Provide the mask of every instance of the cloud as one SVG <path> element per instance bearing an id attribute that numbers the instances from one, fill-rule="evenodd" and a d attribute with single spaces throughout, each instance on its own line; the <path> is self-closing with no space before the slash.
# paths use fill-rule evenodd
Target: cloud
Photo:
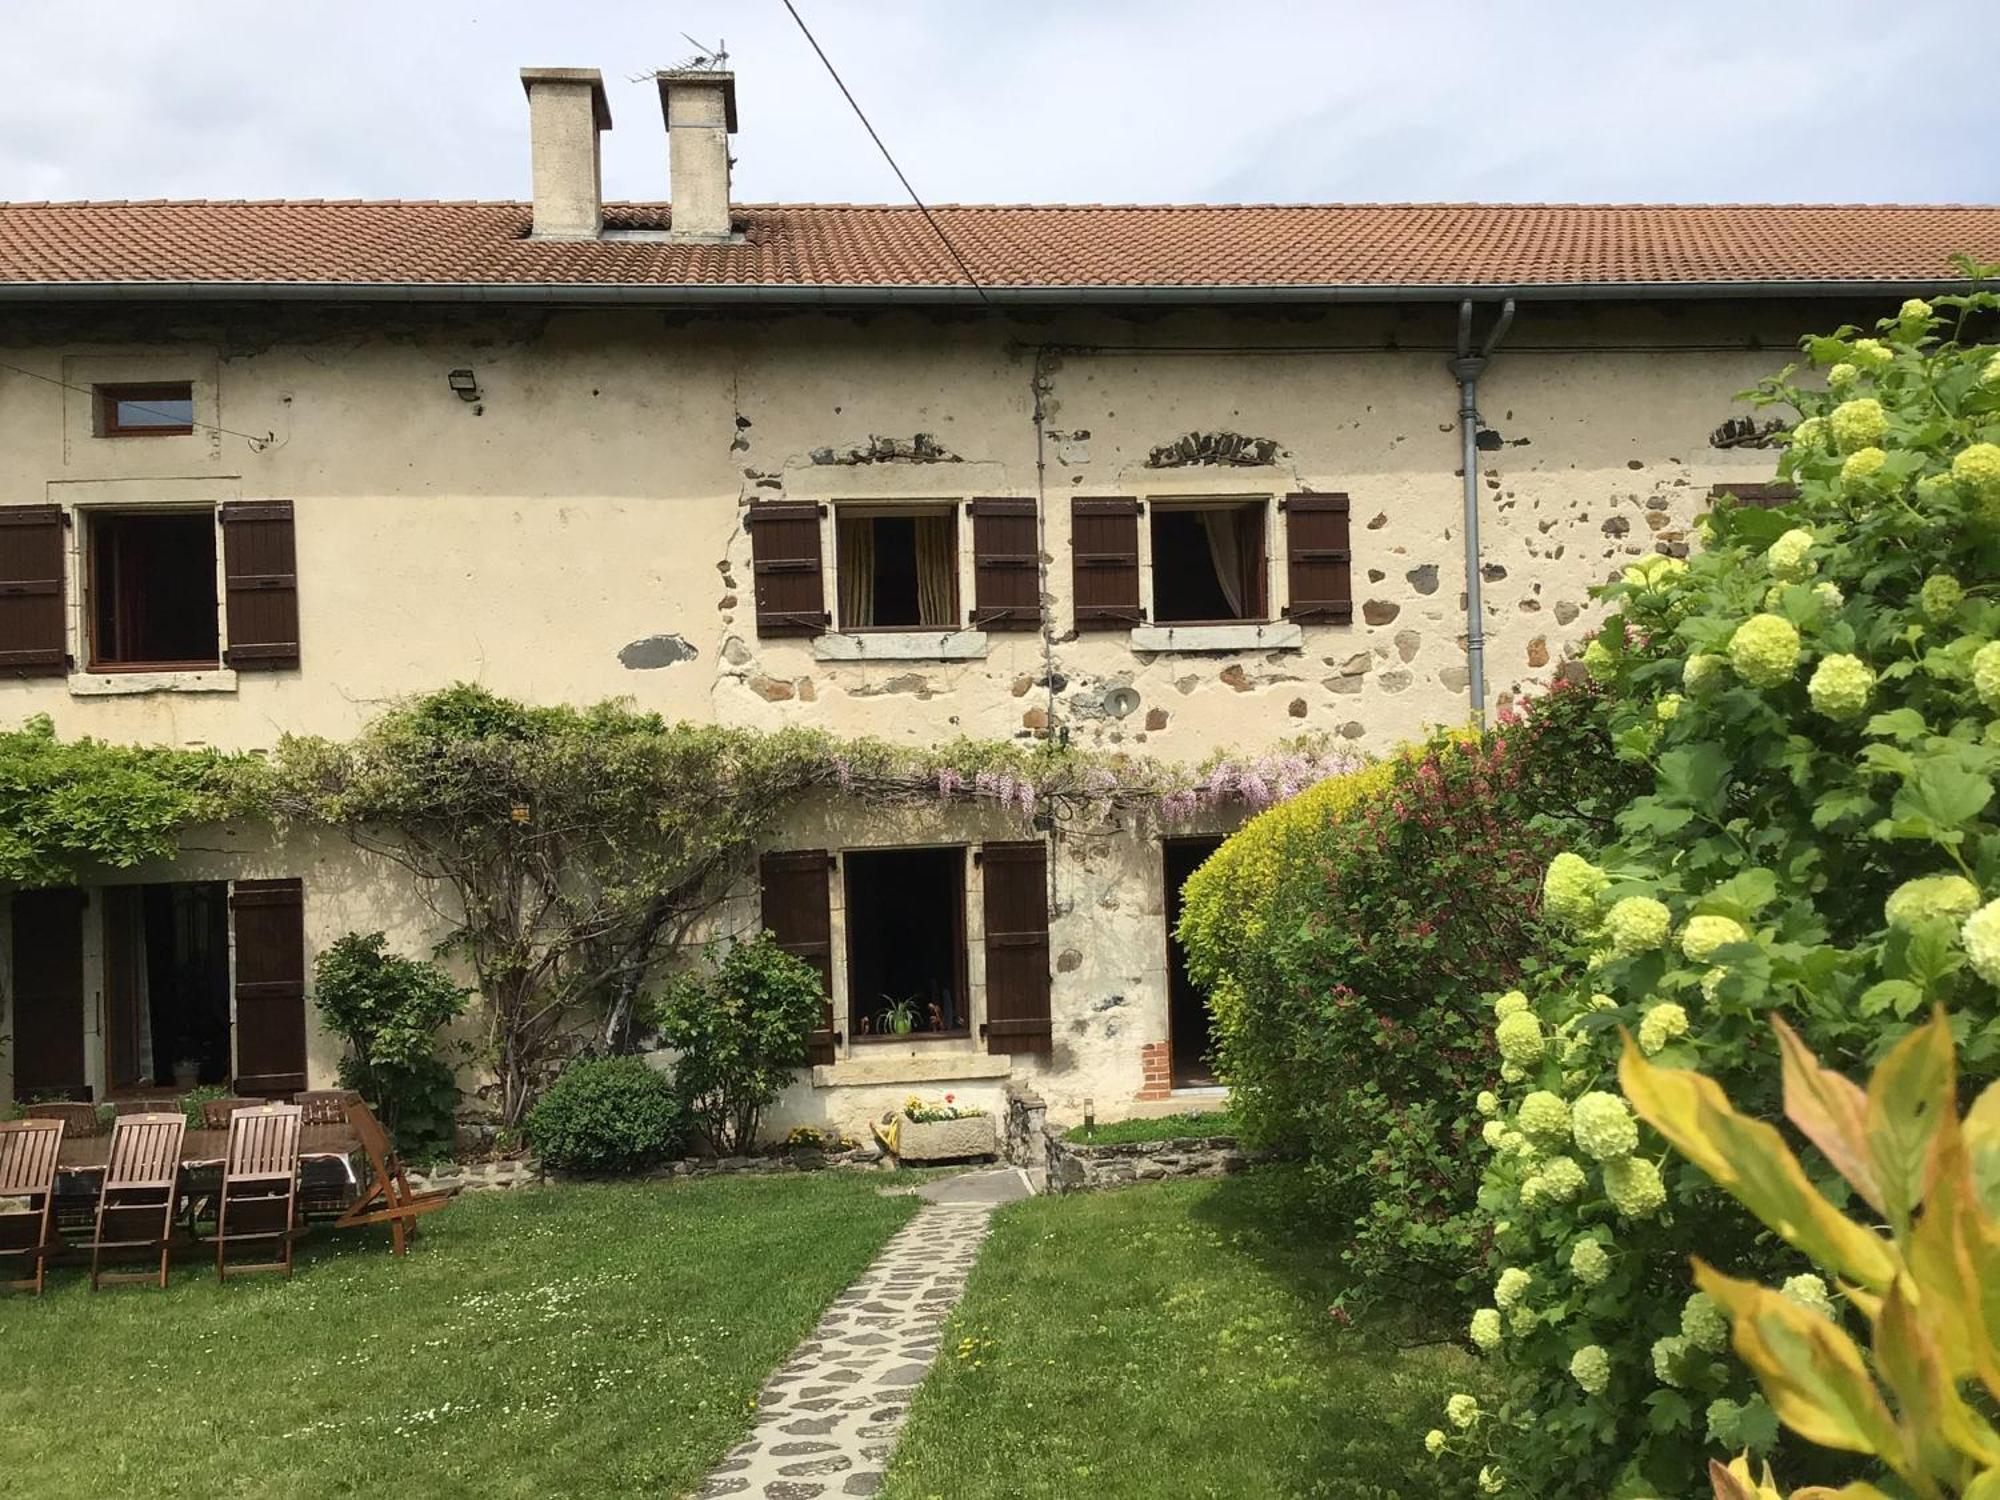
<path id="1" fill-rule="evenodd" d="M 1319 4 L 1257 0 L 1015 0 L 979 5 L 921 0 L 798 0 L 801 10 L 921 192 L 934 201 L 1382 200 L 2000 200 L 2000 92 L 1953 82 L 1953 49 L 1972 33 L 1973 7 L 1948 0 L 1908 0 L 1893 8 L 1836 0 L 1811 6 L 1688 0 L 1674 7 L 1490 0 L 1485 3 Z M 10 87 L 0 98 L 0 197 L 524 197 L 527 184 L 526 108 L 515 75 L 524 63 L 603 68 L 617 125 L 606 143 L 606 190 L 612 197 L 664 198 L 666 149 L 654 89 L 629 77 L 688 54 L 682 28 L 708 41 L 726 35 L 739 77 L 738 196 L 747 201 L 899 200 L 898 185 L 776 0 L 745 4 L 354 3 L 334 9 L 208 0 L 193 5 L 20 6 L 9 19 Z"/>

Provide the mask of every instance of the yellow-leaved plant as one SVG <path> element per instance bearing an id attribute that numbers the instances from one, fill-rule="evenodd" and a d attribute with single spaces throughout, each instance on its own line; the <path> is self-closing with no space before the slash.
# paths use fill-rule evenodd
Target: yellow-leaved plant
<path id="1" fill-rule="evenodd" d="M 1716 1082 L 1693 1070 L 1655 1066 L 1627 1036 L 1619 1076 L 1634 1110 L 1773 1232 L 1838 1278 L 1845 1297 L 1867 1320 L 1873 1338 L 1867 1352 L 1835 1321 L 1770 1287 L 1731 1277 L 1695 1257 L 1694 1279 L 1730 1318 L 1734 1349 L 1752 1371 L 1781 1422 L 1811 1443 L 1875 1458 L 1921 1500 L 2000 1500 L 2000 1435 L 1975 1406 L 1978 1388 L 2000 1403 L 2000 1083 L 1986 1089 L 1961 1120 L 1956 1102 L 1956 1063 L 1949 1024 L 1941 1011 L 1884 1057 L 1865 1090 L 1822 1064 L 1782 1020 L 1772 1019 L 1781 1049 L 1785 1114 L 1871 1210 L 1872 1225 L 1855 1222 L 1819 1191 L 1774 1125 L 1736 1112 Z M 1781 1500 L 1770 1473 L 1753 1474 L 1747 1457 L 1709 1467 L 1716 1500 Z M 1885 1490 L 1859 1480 L 1841 1487 L 1798 1490 L 1791 1500 L 1888 1500 Z"/>

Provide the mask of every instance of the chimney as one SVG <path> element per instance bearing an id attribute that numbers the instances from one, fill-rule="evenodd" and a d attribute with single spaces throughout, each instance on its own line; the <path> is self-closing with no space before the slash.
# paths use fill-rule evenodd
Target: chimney
<path id="1" fill-rule="evenodd" d="M 596 239 L 602 232 L 602 201 L 600 133 L 613 125 L 599 70 L 572 68 L 523 68 L 520 77 L 529 101 L 532 169 L 532 236 L 539 239 Z"/>
<path id="2" fill-rule="evenodd" d="M 670 161 L 671 237 L 676 240 L 719 241 L 731 238 L 729 137 L 738 127 L 733 71 L 691 70 L 659 74 L 657 79 L 669 140 Z"/>

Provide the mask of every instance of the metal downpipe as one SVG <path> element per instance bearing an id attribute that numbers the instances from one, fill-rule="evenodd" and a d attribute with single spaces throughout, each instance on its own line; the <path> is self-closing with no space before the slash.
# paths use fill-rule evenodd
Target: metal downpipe
<path id="1" fill-rule="evenodd" d="M 1456 355 L 1448 364 L 1459 384 L 1459 415 L 1462 449 L 1468 691 L 1474 724 L 1484 729 L 1486 722 L 1486 707 L 1479 498 L 1478 432 L 1481 425 L 1477 407 L 1477 381 L 1507 332 L 1515 315 L 1515 301 L 1509 297 L 1503 304 L 1496 322 L 1476 355 L 1471 340 L 1474 305 L 1470 298 L 1460 301 Z"/>

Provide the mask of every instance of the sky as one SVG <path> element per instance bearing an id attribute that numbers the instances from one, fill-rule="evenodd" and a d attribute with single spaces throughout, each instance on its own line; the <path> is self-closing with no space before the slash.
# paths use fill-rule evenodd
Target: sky
<path id="1" fill-rule="evenodd" d="M 920 194 L 932 202 L 1449 201 L 2000 202 L 2000 89 L 1992 85 L 1986 0 L 1541 1 L 1287 0 L 794 0 Z M 528 185 L 527 107 L 517 77 L 522 65 L 599 67 L 615 118 L 604 155 L 607 199 L 666 198 L 666 146 L 654 87 L 636 77 L 721 39 L 739 78 L 736 197 L 740 202 L 902 202 L 901 189 L 778 0 L 483 0 L 349 0 L 342 4 L 1 0 L 8 79 L 0 95 L 0 199 L 325 197 L 525 199 Z"/>

